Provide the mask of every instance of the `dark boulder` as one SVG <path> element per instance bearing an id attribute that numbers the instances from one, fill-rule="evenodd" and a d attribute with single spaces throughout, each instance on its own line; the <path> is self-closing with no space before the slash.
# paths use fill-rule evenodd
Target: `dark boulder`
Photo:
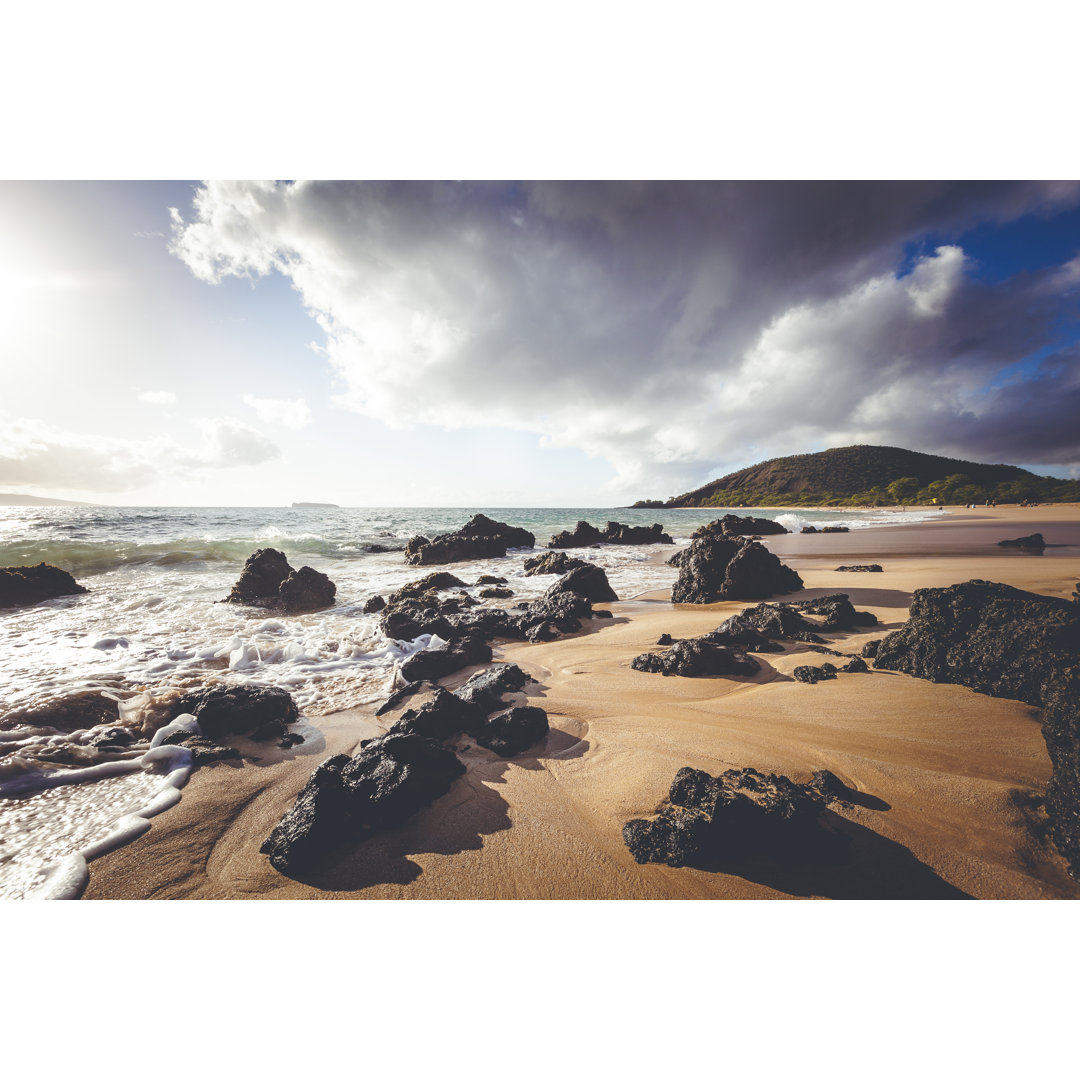
<path id="1" fill-rule="evenodd" d="M 477 707 L 485 715 L 505 707 L 504 695 L 521 691 L 530 679 L 517 664 L 507 663 L 498 663 L 474 675 L 463 685 L 456 690 L 455 694 L 464 701 Z"/>
<path id="2" fill-rule="evenodd" d="M 792 606 L 807 613 L 826 616 L 821 628 L 827 631 L 850 630 L 857 626 L 871 626 L 877 624 L 877 618 L 872 613 L 857 611 L 851 603 L 847 594 L 840 593 L 801 601 L 793 602 Z"/>
<path id="3" fill-rule="evenodd" d="M 755 599 L 800 590 L 803 586 L 801 578 L 757 541 L 703 537 L 693 541 L 681 563 L 679 576 L 672 591 L 672 602 L 702 604 L 734 599 Z"/>
<path id="4" fill-rule="evenodd" d="M 668 633 L 663 633 L 655 644 L 663 646 L 668 646 L 673 644 L 673 637 Z"/>
<path id="5" fill-rule="evenodd" d="M 712 642 L 703 637 L 678 640 L 663 654 L 647 653 L 639 655 L 630 663 L 633 670 L 688 677 L 718 677 L 732 675 L 752 675 L 760 671 L 760 663 L 741 652 Z"/>
<path id="6" fill-rule="evenodd" d="M 618 601 L 618 597 L 610 585 L 603 569 L 598 565 L 587 563 L 574 569 L 547 588 L 544 598 L 550 598 L 565 593 L 575 593 L 594 603 Z"/>
<path id="7" fill-rule="evenodd" d="M 279 598 L 281 606 L 286 612 L 294 614 L 324 609 L 333 605 L 336 593 L 336 586 L 327 575 L 303 565 L 299 570 L 291 572 L 279 586 Z"/>
<path id="8" fill-rule="evenodd" d="M 396 826 L 446 792 L 465 769 L 452 750 L 432 739 L 416 734 L 390 733 L 367 743 L 352 759 L 339 754 L 322 762 L 260 849 L 283 874 L 301 871 L 332 848 L 345 841 L 362 838 L 370 830 Z"/>
<path id="9" fill-rule="evenodd" d="M 1040 550 L 1046 547 L 1045 541 L 1041 533 L 1036 533 L 1030 535 L 1013 539 L 1005 540 L 998 542 L 998 546 Z"/>
<path id="10" fill-rule="evenodd" d="M 293 570 L 283 552 L 271 548 L 259 549 L 247 558 L 239 578 L 226 598 L 226 602 L 249 604 L 254 604 L 260 601 L 277 601 L 280 586 Z"/>
<path id="11" fill-rule="evenodd" d="M 780 602 L 775 604 L 761 603 L 730 617 L 707 636 L 718 643 L 739 646 L 750 651 L 782 651 L 782 647 L 769 647 L 767 643 L 772 640 L 792 640 L 820 644 L 825 640 L 816 633 L 817 626 L 802 616 L 790 603 Z"/>
<path id="12" fill-rule="evenodd" d="M 821 529 L 821 533 L 846 533 L 850 531 L 848 526 L 826 526 Z"/>
<path id="13" fill-rule="evenodd" d="M 401 676 L 410 682 L 425 680 L 434 681 L 470 665 L 489 662 L 492 657 L 491 647 L 481 638 L 473 636 L 464 636 L 448 642 L 416 652 L 400 664 Z"/>
<path id="14" fill-rule="evenodd" d="M 0 568 L 0 609 L 32 605 L 62 596 L 82 594 L 88 591 L 67 572 L 42 562 L 34 566 L 17 566 Z"/>
<path id="15" fill-rule="evenodd" d="M 881 564 L 863 564 L 861 565 L 845 565 L 836 567 L 836 572 L 883 572 Z"/>
<path id="16" fill-rule="evenodd" d="M 867 673 L 869 669 L 864 659 L 860 657 L 853 657 L 838 670 L 845 673 Z"/>
<path id="17" fill-rule="evenodd" d="M 406 701 L 419 693 L 434 694 L 443 689 L 434 683 L 426 681 L 415 681 L 407 683 L 396 690 L 384 701 L 376 711 L 375 716 L 382 716 L 400 707 Z"/>
<path id="18" fill-rule="evenodd" d="M 550 729 L 546 711 L 534 706 L 515 706 L 488 718 L 476 736 L 477 743 L 505 757 L 515 756 L 546 737 Z"/>
<path id="19" fill-rule="evenodd" d="M 677 867 L 686 865 L 708 869 L 764 855 L 784 866 L 813 864 L 828 865 L 843 860 L 848 838 L 831 830 L 821 819 L 825 800 L 811 785 L 798 785 L 785 776 L 763 774 L 752 769 L 729 770 L 715 777 L 701 770 L 685 768 L 678 771 L 669 791 L 669 805 L 652 821 L 639 819 L 626 823 L 622 838 L 638 863 L 658 862 Z"/>
<path id="20" fill-rule="evenodd" d="M 813 773 L 809 786 L 825 801 L 845 801 L 851 793 L 849 787 L 829 770 L 818 770 Z"/>
<path id="21" fill-rule="evenodd" d="M 375 595 L 368 599 L 364 605 L 363 609 L 363 613 L 368 614 L 378 613 L 386 607 L 386 600 L 380 595 Z"/>
<path id="22" fill-rule="evenodd" d="M 509 588 L 500 586 L 490 586 L 480 590 L 478 595 L 482 598 L 487 599 L 508 599 L 514 595 L 513 590 Z"/>
<path id="23" fill-rule="evenodd" d="M 683 548 L 673 554 L 670 558 L 666 560 L 666 564 L 677 568 L 682 566 L 684 560 L 690 548 Z"/>
<path id="24" fill-rule="evenodd" d="M 407 584 L 390 594 L 387 602 L 389 606 L 393 606 L 407 599 L 417 599 L 425 597 L 429 594 L 454 588 L 466 588 L 466 583 L 453 574 L 445 571 L 437 571 L 429 574 L 422 578 Z"/>
<path id="25" fill-rule="evenodd" d="M 882 639 L 874 639 L 865 643 L 860 650 L 860 656 L 864 658 L 871 659 L 875 658 Z"/>
<path id="26" fill-rule="evenodd" d="M 563 550 L 546 552 L 540 556 L 529 558 L 524 561 L 524 572 L 525 576 L 556 574 L 563 575 L 577 568 L 589 565 L 586 561 L 569 556 Z"/>
<path id="27" fill-rule="evenodd" d="M 487 585 L 505 585 L 508 583 L 506 577 L 483 574 L 477 578 L 476 586 Z"/>
<path id="28" fill-rule="evenodd" d="M 1043 732 L 1053 769 L 1046 800 L 1052 838 L 1069 863 L 1071 875 L 1080 878 L 1080 629 L 1080 608 L 1069 600 L 1027 592 L 999 583 L 974 580 L 944 588 L 919 589 L 915 592 L 907 625 L 880 641 L 875 659 L 876 668 L 899 671 L 935 682 L 956 683 L 993 696 L 1013 699 L 1043 707 Z"/>
<path id="29" fill-rule="evenodd" d="M 800 529 L 800 534 L 815 534 L 820 531 L 814 526 L 810 525 L 811 526 L 805 526 Z"/>
<path id="30" fill-rule="evenodd" d="M 299 717 L 299 711 L 291 695 L 285 690 L 277 687 L 243 684 L 235 686 L 205 688 L 184 695 L 171 709 L 173 717 L 186 713 L 194 715 L 204 735 L 214 738 L 230 734 L 247 734 L 273 725 L 274 734 L 284 734 L 287 725 L 295 722 Z"/>
<path id="31" fill-rule="evenodd" d="M 601 531 L 584 520 L 579 520 L 572 531 L 565 530 L 551 537 L 548 548 L 556 548 L 586 547 L 601 543 L 603 539 Z"/>
<path id="32" fill-rule="evenodd" d="M 0 719 L 0 731 L 22 726 L 54 728 L 58 731 L 67 732 L 93 728 L 105 724 L 115 724 L 118 718 L 117 702 L 95 689 L 78 691 L 53 699 L 11 710 Z"/>
<path id="33" fill-rule="evenodd" d="M 405 562 L 414 565 L 427 565 L 505 556 L 508 547 L 532 548 L 535 543 L 535 536 L 526 530 L 495 521 L 478 513 L 456 532 L 438 535 L 432 539 L 424 536 L 415 536 L 405 546 Z"/>
<path id="34" fill-rule="evenodd" d="M 470 733 L 478 730 L 484 720 L 484 713 L 479 707 L 438 686 L 429 699 L 418 708 L 406 710 L 390 728 L 390 733 L 403 734 L 414 734 L 441 741 L 448 741 L 463 733 Z M 371 739 L 360 744 L 365 747 Z"/>
<path id="35" fill-rule="evenodd" d="M 793 677 L 797 681 L 809 684 L 815 684 L 824 680 L 836 679 L 837 669 L 834 665 L 827 663 L 818 668 L 810 665 L 796 666 L 793 671 Z"/>

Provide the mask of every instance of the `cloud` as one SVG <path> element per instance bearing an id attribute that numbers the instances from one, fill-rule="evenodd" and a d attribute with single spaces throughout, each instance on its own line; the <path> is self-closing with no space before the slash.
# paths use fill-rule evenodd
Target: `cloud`
<path id="1" fill-rule="evenodd" d="M 311 412 L 304 399 L 300 398 L 293 401 L 257 397 L 251 394 L 245 394 L 243 398 L 244 403 L 254 409 L 262 423 L 284 425 L 297 431 L 311 424 Z"/>
<path id="2" fill-rule="evenodd" d="M 1077 273 L 1073 264 L 990 286 L 979 283 L 961 246 L 946 241 L 908 265 L 909 248 L 929 236 L 954 237 L 979 222 L 1003 222 L 1080 203 L 1080 184 L 830 183 L 229 183 L 209 183 L 197 192 L 191 221 L 174 212 L 172 250 L 204 281 L 281 272 L 289 277 L 326 336 L 325 358 L 343 382 L 339 403 L 391 425 L 500 426 L 537 432 L 547 445 L 578 447 L 612 462 L 619 490 L 675 491 L 757 459 L 850 440 L 964 451 L 992 445 L 1002 422 L 1023 420 L 993 388 L 996 375 L 1050 341 Z M 1029 417 L 1023 425 L 1030 460 L 1080 460 L 1080 436 Z M 1027 393 L 1033 380 L 1063 378 L 1047 369 L 1021 379 Z"/>
<path id="3" fill-rule="evenodd" d="M 134 440 L 88 435 L 65 431 L 37 419 L 5 418 L 0 427 L 0 485 L 36 489 L 113 493 L 137 490 L 166 475 L 186 479 L 213 470 L 256 465 L 280 458 L 280 448 L 256 430 L 230 417 L 200 421 L 200 442 L 194 446 L 184 446 L 171 439 Z"/>
<path id="4" fill-rule="evenodd" d="M 144 403 L 162 405 L 170 405 L 175 404 L 177 398 L 176 394 L 170 391 L 145 391 L 138 394 L 138 400 Z"/>

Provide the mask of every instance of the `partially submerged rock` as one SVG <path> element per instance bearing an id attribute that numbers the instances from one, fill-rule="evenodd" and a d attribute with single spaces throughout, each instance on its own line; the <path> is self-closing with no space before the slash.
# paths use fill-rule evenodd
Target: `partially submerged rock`
<path id="1" fill-rule="evenodd" d="M 802 589 L 802 579 L 760 543 L 743 539 L 719 539 L 709 535 L 693 540 L 680 562 L 680 573 L 672 592 L 672 602 L 702 604 L 734 599 L 761 599 Z"/>
<path id="2" fill-rule="evenodd" d="M 493 520 L 478 513 L 456 532 L 441 534 L 430 539 L 425 536 L 415 536 L 405 546 L 405 562 L 414 565 L 442 564 L 461 561 L 505 556 L 507 548 L 532 548 L 535 544 L 535 535 L 526 530 Z"/>
<path id="3" fill-rule="evenodd" d="M 442 644 L 424 649 L 408 657 L 400 666 L 400 675 L 410 682 L 422 680 L 434 681 L 468 666 L 489 662 L 492 657 L 491 647 L 479 637 L 467 635 Z"/>
<path id="4" fill-rule="evenodd" d="M 98 689 L 88 689 L 67 694 L 62 697 L 11 710 L 0 719 L 0 730 L 24 726 L 55 729 L 62 732 L 73 732 L 115 722 L 118 716 L 117 702 L 113 699 L 106 697 Z"/>
<path id="5" fill-rule="evenodd" d="M 1069 863 L 1071 875 L 1080 879 L 1080 607 L 1067 599 L 1036 594 L 982 579 L 946 587 L 915 590 L 908 624 L 879 642 L 874 667 L 902 672 L 935 682 L 956 683 L 996 697 L 1010 698 L 1043 708 L 1043 732 L 1053 769 L 1046 802 L 1053 840 Z"/>
<path id="6" fill-rule="evenodd" d="M 681 768 L 669 790 L 669 803 L 654 820 L 636 819 L 624 825 L 623 839 L 637 863 L 660 862 L 674 867 L 691 866 L 708 869 L 756 856 L 768 856 L 783 865 L 830 864 L 843 860 L 848 838 L 831 830 L 822 819 L 824 798 L 813 786 L 796 784 L 785 776 L 761 773 L 754 769 L 728 770 L 715 777 L 699 769 Z"/>
<path id="7" fill-rule="evenodd" d="M 565 548 L 588 547 L 600 544 L 638 545 L 653 544 L 674 544 L 673 539 L 664 532 L 661 523 L 650 526 L 636 526 L 610 521 L 601 530 L 585 521 L 579 521 L 572 532 L 565 530 L 553 536 L 548 544 L 549 548 Z"/>
<path id="8" fill-rule="evenodd" d="M 297 571 L 289 564 L 283 552 L 270 548 L 258 550 L 248 557 L 237 581 L 224 601 L 274 609 L 293 614 L 322 609 L 333 605 L 337 586 L 324 574 L 304 565 Z"/>
<path id="9" fill-rule="evenodd" d="M 299 711 L 291 695 L 285 690 L 279 687 L 243 684 L 234 686 L 208 687 L 186 694 L 173 705 L 172 715 L 191 714 L 195 717 L 204 736 L 215 738 L 230 734 L 249 734 L 258 732 L 265 738 L 286 734 L 286 727 L 299 719 Z"/>
<path id="10" fill-rule="evenodd" d="M 595 603 L 618 601 L 618 597 L 608 581 L 605 571 L 600 566 L 588 563 L 572 568 L 565 576 L 548 588 L 544 597 L 552 597 L 565 593 L 576 593 Z"/>
<path id="11" fill-rule="evenodd" d="M 42 562 L 33 566 L 16 566 L 0 568 L 0 609 L 34 605 L 47 600 L 69 595 L 83 594 L 88 591 L 67 572 L 54 566 Z"/>
<path id="12" fill-rule="evenodd" d="M 524 572 L 525 576 L 556 574 L 565 574 L 576 568 L 587 566 L 589 562 L 567 555 L 563 550 L 553 550 L 536 557 L 527 558 L 524 563 Z"/>
<path id="13" fill-rule="evenodd" d="M 691 534 L 694 539 L 706 536 L 717 538 L 729 538 L 741 536 L 755 537 L 754 536 L 786 534 L 790 531 L 774 520 L 749 516 L 742 517 L 732 514 L 727 514 L 720 518 L 700 527 Z"/>
<path id="14" fill-rule="evenodd" d="M 844 565 L 836 567 L 836 572 L 883 572 L 882 566 L 878 564 L 862 564 L 860 565 Z"/>

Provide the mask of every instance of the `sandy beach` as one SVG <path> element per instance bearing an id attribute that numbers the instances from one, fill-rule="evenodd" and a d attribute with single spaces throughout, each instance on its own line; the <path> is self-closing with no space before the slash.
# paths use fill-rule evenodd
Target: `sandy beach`
<path id="1" fill-rule="evenodd" d="M 702 634 L 748 605 L 744 602 L 674 607 L 663 592 L 611 604 L 614 620 L 594 620 L 578 635 L 543 644 L 511 643 L 496 647 L 496 659 L 516 662 L 536 681 L 526 690 L 548 713 L 552 729 L 546 743 L 508 761 L 472 744 L 461 755 L 468 771 L 445 795 L 404 825 L 337 852 L 300 880 L 280 875 L 257 850 L 319 761 L 385 729 L 369 709 L 343 711 L 315 721 L 325 740 L 311 740 L 283 761 L 205 766 L 193 775 L 178 806 L 156 819 L 142 838 L 91 863 L 85 899 L 519 899 L 749 899 L 817 897 L 848 899 L 1079 898 L 1080 884 L 1066 874 L 1064 861 L 1043 837 L 1039 799 L 1051 772 L 1036 708 L 886 671 L 841 675 L 834 681 L 808 686 L 790 678 L 793 667 L 826 659 L 792 642 L 783 653 L 758 655 L 763 669 L 754 678 L 669 678 L 632 670 L 629 662 L 666 632 L 677 638 Z M 982 578 L 1053 596 L 1069 596 L 1080 577 L 1080 506 L 948 510 L 939 521 L 846 533 L 770 537 L 767 546 L 801 575 L 807 589 L 784 600 L 842 592 L 879 619 L 879 626 L 829 636 L 831 646 L 851 654 L 905 622 L 913 590 Z M 829 821 L 852 840 L 846 864 L 827 870 L 785 873 L 763 859 L 732 874 L 636 863 L 621 839 L 626 820 L 654 815 L 682 765 L 710 771 L 749 767 L 805 782 L 815 769 L 830 769 L 857 793 L 849 805 L 832 804 Z M 1041 557 L 997 546 L 996 541 L 1042 531 L 1049 546 Z M 855 562 L 880 562 L 881 574 L 837 572 L 835 566 Z M 477 669 L 466 669 L 442 681 L 453 689 Z"/>

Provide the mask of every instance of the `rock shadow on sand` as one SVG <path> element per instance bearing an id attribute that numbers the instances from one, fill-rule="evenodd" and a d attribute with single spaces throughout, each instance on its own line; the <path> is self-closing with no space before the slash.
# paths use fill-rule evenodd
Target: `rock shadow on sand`
<path id="1" fill-rule="evenodd" d="M 948 882 L 901 844 L 827 810 L 822 814 L 822 822 L 850 840 L 844 862 L 826 866 L 782 865 L 767 856 L 756 856 L 735 862 L 703 859 L 690 864 L 696 869 L 737 876 L 794 897 L 821 897 L 840 900 L 951 900 L 974 899 L 971 895 Z"/>

